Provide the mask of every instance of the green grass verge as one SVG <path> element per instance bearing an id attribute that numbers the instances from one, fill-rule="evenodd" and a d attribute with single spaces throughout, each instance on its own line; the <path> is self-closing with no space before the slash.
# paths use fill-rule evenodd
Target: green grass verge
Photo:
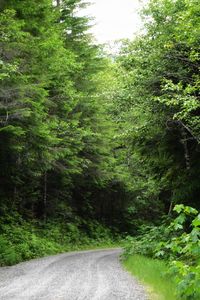
<path id="1" fill-rule="evenodd" d="M 169 278 L 165 273 L 167 272 L 167 268 L 166 264 L 162 261 L 157 260 L 149 258 L 139 255 L 134 255 L 128 257 L 124 262 L 125 268 L 132 274 L 145 286 L 151 300 L 173 300 L 177 299 L 175 295 L 175 284 L 172 278 Z"/>

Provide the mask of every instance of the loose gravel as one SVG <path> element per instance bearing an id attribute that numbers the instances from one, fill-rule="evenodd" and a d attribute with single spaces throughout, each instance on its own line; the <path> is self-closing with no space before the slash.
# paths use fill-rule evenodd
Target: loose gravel
<path id="1" fill-rule="evenodd" d="M 78 252 L 69 253 L 32 260 L 28 262 L 21 263 L 15 266 L 0 268 L 0 299 L 3 300 L 88 300 L 148 300 L 144 289 L 133 277 L 123 270 L 119 260 L 120 249 L 102 250 Z"/>

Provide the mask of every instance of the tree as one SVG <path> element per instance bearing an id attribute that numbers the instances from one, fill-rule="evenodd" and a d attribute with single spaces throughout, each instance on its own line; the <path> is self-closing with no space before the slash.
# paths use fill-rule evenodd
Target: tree
<path id="1" fill-rule="evenodd" d="M 199 137 L 199 101 L 198 97 L 199 83 L 199 77 L 198 73 L 199 65 L 197 44 L 199 43 L 196 33 L 198 18 L 196 1 L 171 1 L 160 0 L 151 2 L 143 12 L 146 19 L 145 33 L 132 42 L 125 42 L 118 60 L 121 67 L 120 71 L 123 84 L 123 88 L 115 105 L 120 105 L 118 113 L 122 128 L 121 136 L 124 141 L 124 158 L 129 157 L 129 169 L 132 175 L 132 188 L 136 195 L 134 202 L 142 209 L 143 217 L 145 206 L 150 213 L 149 218 L 163 210 L 163 204 L 166 212 L 171 210 L 171 202 L 183 202 L 198 206 L 199 187 L 197 183 L 199 176 L 198 166 L 199 162 L 198 149 Z M 126 103 L 126 108 L 121 110 L 121 103 Z M 191 38 L 191 32 L 194 32 L 194 38 Z"/>

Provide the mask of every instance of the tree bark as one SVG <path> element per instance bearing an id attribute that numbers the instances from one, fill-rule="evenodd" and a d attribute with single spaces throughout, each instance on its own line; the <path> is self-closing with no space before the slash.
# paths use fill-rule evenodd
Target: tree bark
<path id="1" fill-rule="evenodd" d="M 61 0 L 56 0 L 57 6 L 58 8 L 60 6 L 61 2 Z"/>
<path id="2" fill-rule="evenodd" d="M 191 167 L 190 162 L 190 158 L 188 146 L 187 135 L 185 128 L 182 127 L 181 130 L 181 134 L 182 138 L 181 142 L 182 142 L 184 148 L 184 152 L 186 167 L 187 170 L 190 170 Z"/>
<path id="3" fill-rule="evenodd" d="M 47 172 L 45 172 L 44 177 L 44 194 L 43 198 L 44 210 L 44 221 L 46 224 L 47 216 Z"/>
<path id="4" fill-rule="evenodd" d="M 168 213 L 168 216 L 170 216 L 172 212 L 173 206 L 173 200 L 172 202 L 171 200 L 170 205 Z"/>

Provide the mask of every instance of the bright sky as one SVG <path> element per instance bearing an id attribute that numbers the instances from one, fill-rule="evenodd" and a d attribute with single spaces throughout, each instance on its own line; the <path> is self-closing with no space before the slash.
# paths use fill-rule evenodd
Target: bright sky
<path id="1" fill-rule="evenodd" d="M 141 0 L 91 0 L 92 4 L 83 13 L 87 15 L 95 18 L 94 23 L 93 21 L 94 26 L 91 30 L 94 35 L 99 43 L 105 43 L 124 38 L 130 38 L 137 33 L 141 26 L 141 20 L 138 11 L 141 6 Z M 144 3 L 148 0 L 143 0 Z"/>

